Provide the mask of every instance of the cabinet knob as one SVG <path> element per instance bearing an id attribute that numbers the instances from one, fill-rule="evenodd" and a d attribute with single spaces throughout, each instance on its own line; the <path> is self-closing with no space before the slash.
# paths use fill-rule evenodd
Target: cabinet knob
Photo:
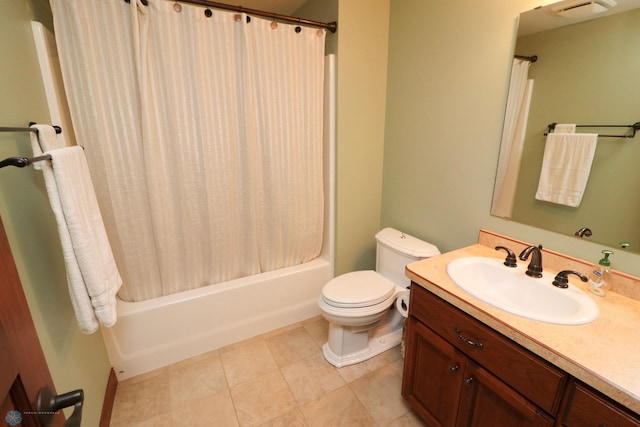
<path id="1" fill-rule="evenodd" d="M 449 366 L 451 367 L 449 368 L 451 373 L 455 373 L 459 370 L 460 366 L 456 364 L 456 365 Z"/>
<path id="2" fill-rule="evenodd" d="M 474 381 L 473 377 L 469 377 L 465 379 L 464 378 L 464 383 L 468 386 L 472 385 Z"/>

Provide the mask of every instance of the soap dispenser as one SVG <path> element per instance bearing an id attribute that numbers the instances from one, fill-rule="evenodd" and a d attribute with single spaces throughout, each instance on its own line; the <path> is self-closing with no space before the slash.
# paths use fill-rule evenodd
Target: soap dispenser
<path id="1" fill-rule="evenodd" d="M 614 252 L 610 250 L 601 250 L 605 257 L 598 261 L 598 263 L 593 265 L 589 275 L 589 291 L 596 295 L 601 296 L 605 296 L 605 289 L 609 280 L 609 270 L 611 263 L 608 257 Z"/>

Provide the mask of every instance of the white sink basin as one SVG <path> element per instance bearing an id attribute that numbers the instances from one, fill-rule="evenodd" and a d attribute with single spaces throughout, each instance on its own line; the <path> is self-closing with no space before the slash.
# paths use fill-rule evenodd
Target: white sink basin
<path id="1" fill-rule="evenodd" d="M 528 262 L 520 262 L 518 267 L 512 268 L 503 265 L 503 260 L 485 257 L 467 257 L 454 260 L 447 266 L 447 271 L 452 280 L 461 288 L 475 297 L 491 305 L 516 315 L 543 322 L 566 325 L 578 325 L 594 321 L 599 315 L 599 308 L 592 299 L 579 288 L 571 284 L 564 290 L 551 285 L 555 275 L 543 271 L 543 278 L 531 278 L 525 274 Z"/>

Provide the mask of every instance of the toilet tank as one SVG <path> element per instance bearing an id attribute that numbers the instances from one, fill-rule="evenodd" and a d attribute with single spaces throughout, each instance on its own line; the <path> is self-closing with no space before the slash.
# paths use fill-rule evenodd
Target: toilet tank
<path id="1" fill-rule="evenodd" d="M 438 248 L 432 244 L 423 241 L 392 228 L 385 228 L 376 234 L 377 245 L 376 258 L 376 271 L 383 276 L 403 287 L 409 287 L 410 281 L 405 275 L 405 268 L 407 264 L 426 258 L 432 257 L 440 254 Z"/>

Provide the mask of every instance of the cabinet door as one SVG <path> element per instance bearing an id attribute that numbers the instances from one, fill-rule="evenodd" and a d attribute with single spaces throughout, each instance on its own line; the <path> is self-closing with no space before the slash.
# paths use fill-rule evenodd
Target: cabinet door
<path id="1" fill-rule="evenodd" d="M 584 385 L 577 382 L 569 386 L 571 395 L 569 403 L 562 425 L 566 427 L 640 427 L 640 416 L 629 411 Z"/>
<path id="2" fill-rule="evenodd" d="M 462 427 L 508 426 L 513 427 L 553 426 L 553 422 L 534 405 L 512 389 L 503 383 L 487 371 L 471 362 L 468 362 L 468 370 L 464 372 L 463 387 L 461 395 L 458 420 L 455 426 Z"/>
<path id="3" fill-rule="evenodd" d="M 466 368 L 466 358 L 451 345 L 414 318 L 409 317 L 407 333 L 407 353 L 405 357 L 405 367 L 402 393 L 416 411 L 432 427 L 449 427 L 455 425 L 458 408 L 460 392 L 462 387 L 462 374 Z"/>

